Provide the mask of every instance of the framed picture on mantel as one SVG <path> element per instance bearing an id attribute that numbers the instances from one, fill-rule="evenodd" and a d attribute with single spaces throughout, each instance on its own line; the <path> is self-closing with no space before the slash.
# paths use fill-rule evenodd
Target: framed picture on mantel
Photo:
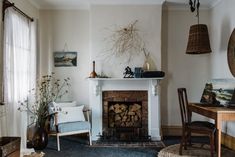
<path id="1" fill-rule="evenodd" d="M 70 67 L 77 66 L 77 52 L 54 52 L 54 66 L 57 67 Z"/>

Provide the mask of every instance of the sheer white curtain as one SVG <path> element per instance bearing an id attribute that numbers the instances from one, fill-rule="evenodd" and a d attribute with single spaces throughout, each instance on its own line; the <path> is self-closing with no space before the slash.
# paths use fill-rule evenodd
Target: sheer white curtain
<path id="1" fill-rule="evenodd" d="M 24 149 L 26 148 L 26 139 L 27 117 L 26 112 L 22 112 L 18 111 L 19 103 L 17 102 L 27 99 L 30 90 L 35 86 L 36 74 L 36 37 L 35 38 L 36 33 L 35 24 L 34 24 L 26 18 L 21 15 L 12 8 L 8 8 L 5 13 L 4 24 L 4 50 L 3 54 L 4 66 L 3 64 L 4 70 L 3 78 L 4 80 L 4 100 L 6 103 L 6 126 L 5 131 L 7 136 L 21 136 L 21 148 Z"/>

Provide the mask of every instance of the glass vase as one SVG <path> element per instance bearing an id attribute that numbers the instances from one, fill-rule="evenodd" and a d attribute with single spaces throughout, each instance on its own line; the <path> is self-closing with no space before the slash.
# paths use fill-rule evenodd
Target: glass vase
<path id="1" fill-rule="evenodd" d="M 46 149 L 46 147 L 48 143 L 48 135 L 44 127 L 37 126 L 39 127 L 35 128 L 37 129 L 33 137 L 32 142 L 33 148 L 36 150 L 43 150 L 45 147 Z"/>
<path id="2" fill-rule="evenodd" d="M 149 58 L 145 58 L 145 60 L 143 66 L 143 70 L 145 71 L 149 71 L 150 69 L 150 65 L 151 67 L 150 63 Z"/>

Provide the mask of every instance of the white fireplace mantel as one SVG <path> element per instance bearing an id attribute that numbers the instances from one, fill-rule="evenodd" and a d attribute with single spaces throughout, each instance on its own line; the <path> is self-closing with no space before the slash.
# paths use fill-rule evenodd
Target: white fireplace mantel
<path id="1" fill-rule="evenodd" d="M 149 134 L 153 140 L 161 140 L 160 129 L 161 124 L 160 123 L 160 87 L 160 82 L 163 78 L 164 77 L 160 77 L 158 78 L 89 78 L 89 86 L 90 84 L 89 93 L 90 105 L 92 112 L 92 140 L 97 140 L 102 133 L 102 114 L 103 116 L 102 109 L 102 92 L 105 91 L 117 91 L 134 90 L 132 91 L 144 90 L 148 91 L 148 126 Z"/>

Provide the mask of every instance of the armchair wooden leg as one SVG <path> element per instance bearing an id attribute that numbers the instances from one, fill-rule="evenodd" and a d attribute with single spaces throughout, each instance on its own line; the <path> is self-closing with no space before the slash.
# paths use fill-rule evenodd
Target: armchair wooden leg
<path id="1" fill-rule="evenodd" d="M 57 150 L 60 151 L 60 144 L 59 135 L 57 135 Z"/>
<path id="2" fill-rule="evenodd" d="M 89 144 L 92 145 L 91 132 L 89 130 Z"/>

